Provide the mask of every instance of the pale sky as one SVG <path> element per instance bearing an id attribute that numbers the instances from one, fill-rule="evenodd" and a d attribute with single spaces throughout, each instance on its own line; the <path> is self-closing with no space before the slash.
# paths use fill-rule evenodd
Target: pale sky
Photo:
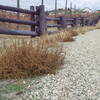
<path id="1" fill-rule="evenodd" d="M 94 10 L 96 9 L 100 9 L 100 0 L 68 0 L 68 7 L 71 1 L 72 2 L 74 6 L 76 3 L 77 8 L 81 8 L 88 7 L 91 9 L 95 9 Z M 21 8 L 25 8 L 30 9 L 28 8 L 32 5 L 35 6 L 41 4 L 41 0 L 20 0 L 21 4 Z M 0 0 L 0 4 L 5 5 L 12 6 L 16 6 L 16 1 L 18 0 Z M 54 1 L 56 0 L 44 0 L 44 4 L 46 5 L 46 9 L 49 10 L 54 9 Z M 58 0 L 58 8 L 64 8 L 65 6 L 65 1 L 67 0 Z"/>

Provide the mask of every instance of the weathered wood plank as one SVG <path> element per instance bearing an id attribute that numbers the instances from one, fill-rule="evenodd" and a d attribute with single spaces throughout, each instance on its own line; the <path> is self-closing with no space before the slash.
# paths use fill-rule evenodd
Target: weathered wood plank
<path id="1" fill-rule="evenodd" d="M 14 23 L 18 24 L 31 25 L 35 25 L 37 23 L 34 21 L 27 21 L 15 19 L 3 18 L 0 17 L 0 21 L 3 22 Z"/>
<path id="2" fill-rule="evenodd" d="M 36 14 L 36 12 L 32 12 L 34 11 L 24 9 L 13 7 L 6 6 L 0 5 L 0 9 L 3 10 L 10 11 L 23 13 L 30 14 Z"/>
<path id="3" fill-rule="evenodd" d="M 28 31 L 23 31 L 19 30 L 21 31 L 17 30 L 12 30 L 8 29 L 4 30 L 6 29 L 0 29 L 0 34 L 13 35 L 21 35 L 30 36 L 34 37 L 38 35 L 37 34 L 36 32 Z"/>

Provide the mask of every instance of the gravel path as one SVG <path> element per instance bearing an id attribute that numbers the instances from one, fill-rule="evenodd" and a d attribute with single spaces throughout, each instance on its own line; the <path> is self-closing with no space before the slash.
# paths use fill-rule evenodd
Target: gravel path
<path id="1" fill-rule="evenodd" d="M 34 79 L 33 80 L 29 86 L 27 91 L 23 96 L 24 99 L 27 100 L 100 100 L 100 30 L 97 30 L 86 33 L 85 35 L 80 35 L 76 37 L 76 41 L 74 42 L 68 43 L 64 43 L 64 49 L 67 53 L 65 61 L 65 64 L 59 72 L 55 75 L 49 75 L 42 77 L 41 77 Z"/>

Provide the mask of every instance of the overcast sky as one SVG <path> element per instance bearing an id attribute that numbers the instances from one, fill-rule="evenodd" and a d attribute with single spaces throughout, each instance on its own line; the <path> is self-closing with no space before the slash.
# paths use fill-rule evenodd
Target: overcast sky
<path id="1" fill-rule="evenodd" d="M 76 3 L 77 8 L 81 8 L 88 7 L 91 9 L 97 10 L 95 9 L 100 9 L 100 0 L 68 0 L 68 7 L 71 1 L 72 2 L 74 6 Z M 34 5 L 35 6 L 41 4 L 41 0 L 20 0 L 21 4 L 21 8 L 25 8 L 29 9 L 30 5 Z M 16 6 L 16 1 L 18 0 L 0 0 L 0 4 L 5 5 L 12 6 Z M 49 10 L 54 9 L 54 1 L 56 0 L 44 0 L 45 6 L 46 4 L 46 9 Z M 58 8 L 64 8 L 65 6 L 65 1 L 67 0 L 58 0 Z"/>

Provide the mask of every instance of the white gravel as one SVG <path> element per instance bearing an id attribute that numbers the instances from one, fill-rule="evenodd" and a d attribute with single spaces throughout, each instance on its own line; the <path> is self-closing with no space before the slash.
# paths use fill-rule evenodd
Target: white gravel
<path id="1" fill-rule="evenodd" d="M 64 51 L 65 49 L 67 56 L 66 54 L 65 64 L 59 72 L 55 75 L 49 75 L 41 77 L 36 78 L 32 80 L 26 92 L 24 93 L 23 98 L 23 99 L 28 100 L 100 100 L 100 30 L 96 30 L 94 31 L 88 32 L 84 35 L 80 35 L 76 37 L 76 42 L 64 43 Z"/>

